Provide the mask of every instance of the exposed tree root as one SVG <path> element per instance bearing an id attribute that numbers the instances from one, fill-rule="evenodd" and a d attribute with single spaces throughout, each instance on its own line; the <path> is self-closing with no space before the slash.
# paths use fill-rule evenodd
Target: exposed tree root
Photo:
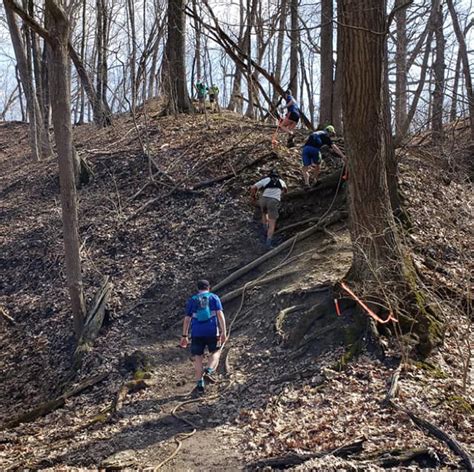
<path id="1" fill-rule="evenodd" d="M 287 200 L 302 197 L 304 197 L 330 189 L 337 189 L 340 184 L 341 180 L 342 170 L 338 170 L 334 172 L 323 178 L 319 181 L 312 187 L 306 190 L 297 190 L 287 193 L 284 198 Z"/>
<path id="2" fill-rule="evenodd" d="M 216 291 L 241 277 L 250 271 L 281 252 L 292 245 L 297 241 L 303 240 L 316 232 L 321 230 L 324 226 L 328 226 L 341 220 L 344 216 L 343 212 L 336 211 L 330 214 L 311 227 L 301 232 L 284 242 L 274 249 L 266 253 L 260 257 L 234 272 L 212 288 Z"/>
<path id="3" fill-rule="evenodd" d="M 296 305 L 294 306 L 288 307 L 281 310 L 277 315 L 275 319 L 275 331 L 278 337 L 278 342 L 280 343 L 284 341 L 286 336 L 283 330 L 283 326 L 285 319 L 286 315 L 290 314 L 299 310 L 305 307 L 305 305 Z"/>
<path id="4" fill-rule="evenodd" d="M 290 275 L 293 275 L 299 271 L 294 270 L 293 271 L 283 272 L 271 275 L 265 278 L 260 278 L 256 280 L 246 284 L 242 287 L 241 287 L 222 296 L 221 299 L 222 302 L 229 302 L 234 299 L 243 294 L 243 292 L 255 287 L 256 286 L 264 285 L 265 284 Z"/>
<path id="5" fill-rule="evenodd" d="M 311 453 L 305 454 L 291 453 L 284 456 L 274 457 L 255 462 L 248 465 L 245 469 L 250 471 L 261 468 L 268 467 L 279 469 L 284 469 L 290 467 L 299 465 L 311 459 L 324 457 L 330 455 L 341 457 L 346 457 L 352 454 L 361 452 L 363 448 L 363 443 L 367 440 L 363 438 L 338 448 L 322 452 Z"/>

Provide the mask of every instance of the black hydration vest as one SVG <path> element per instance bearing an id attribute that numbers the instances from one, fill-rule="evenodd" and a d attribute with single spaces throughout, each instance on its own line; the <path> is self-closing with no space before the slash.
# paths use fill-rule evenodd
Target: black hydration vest
<path id="1" fill-rule="evenodd" d="M 281 189 L 283 188 L 279 177 L 277 176 L 272 175 L 267 177 L 270 178 L 270 182 L 267 184 L 266 184 L 264 188 L 266 189 L 271 188 L 277 188 Z"/>

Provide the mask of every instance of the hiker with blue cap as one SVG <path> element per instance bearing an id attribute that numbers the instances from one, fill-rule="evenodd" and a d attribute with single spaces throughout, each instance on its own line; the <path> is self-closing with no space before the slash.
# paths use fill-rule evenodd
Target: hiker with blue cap
<path id="1" fill-rule="evenodd" d="M 302 157 L 303 167 L 302 172 L 305 186 L 310 187 L 310 174 L 314 173 L 314 185 L 317 181 L 320 173 L 321 155 L 320 149 L 326 145 L 346 163 L 346 158 L 342 151 L 333 143 L 332 139 L 336 134 L 334 126 L 328 125 L 322 130 L 316 131 L 311 133 L 302 149 Z"/>
<path id="2" fill-rule="evenodd" d="M 193 391 L 193 395 L 199 396 L 205 393 L 205 383 L 215 383 L 215 372 L 218 366 L 221 349 L 226 340 L 226 324 L 221 302 L 218 296 L 210 291 L 210 283 L 206 280 L 199 280 L 197 283 L 198 293 L 192 296 L 188 301 L 186 308 L 186 314 L 183 321 L 183 328 L 180 346 L 185 349 L 188 345 L 189 333 L 191 334 L 191 353 L 193 357 L 195 372 L 196 387 Z M 208 363 L 206 367 L 203 366 L 203 359 L 204 353 L 206 346 L 209 353 Z"/>

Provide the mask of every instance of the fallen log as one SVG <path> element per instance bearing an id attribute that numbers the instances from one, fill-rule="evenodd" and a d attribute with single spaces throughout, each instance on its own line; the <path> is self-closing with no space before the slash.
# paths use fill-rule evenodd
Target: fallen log
<path id="1" fill-rule="evenodd" d="M 401 466 L 406 466 L 413 462 L 417 462 L 421 467 L 437 468 L 439 465 L 439 459 L 433 451 L 427 448 L 415 448 L 413 449 L 401 450 L 383 451 L 368 455 L 361 458 L 361 462 L 368 462 L 377 466 L 387 468 Z"/>
<path id="2" fill-rule="evenodd" d="M 344 217 L 344 212 L 336 211 L 321 219 L 318 223 L 307 229 L 297 234 L 284 242 L 274 249 L 268 252 L 241 268 L 231 274 L 212 288 L 216 291 L 241 277 L 264 262 L 278 254 L 298 241 L 300 241 L 308 237 L 318 231 L 321 231 L 324 226 L 328 226 L 339 221 Z"/>
<path id="3" fill-rule="evenodd" d="M 327 451 L 304 454 L 296 453 L 291 453 L 283 456 L 273 457 L 255 462 L 250 464 L 246 467 L 246 470 L 253 470 L 259 468 L 268 467 L 282 469 L 299 465 L 311 459 L 320 458 L 330 455 L 341 457 L 345 457 L 362 451 L 364 442 L 367 439 L 363 438 L 341 447 Z"/>
<path id="4" fill-rule="evenodd" d="M 392 401 L 390 401 L 390 405 L 408 415 L 415 424 L 429 432 L 433 436 L 447 444 L 449 448 L 459 456 L 462 460 L 466 469 L 470 472 L 474 472 L 474 466 L 473 459 L 470 453 L 457 441 L 448 434 L 432 423 L 424 419 L 419 417 L 412 412 L 398 405 Z"/>
<path id="5" fill-rule="evenodd" d="M 85 390 L 97 384 L 106 378 L 109 374 L 109 372 L 105 372 L 86 380 L 74 388 L 69 390 L 59 397 L 40 404 L 34 408 L 15 417 L 0 427 L 0 430 L 13 428 L 22 423 L 32 422 L 39 418 L 48 414 L 65 405 L 66 400 L 81 393 Z"/>
<path id="6" fill-rule="evenodd" d="M 89 351 L 93 342 L 97 337 L 103 323 L 106 305 L 112 289 L 112 286 L 108 277 L 106 277 L 101 287 L 96 294 L 91 308 L 88 313 L 79 341 L 73 356 L 73 362 L 76 370 L 80 367 L 84 354 Z"/>

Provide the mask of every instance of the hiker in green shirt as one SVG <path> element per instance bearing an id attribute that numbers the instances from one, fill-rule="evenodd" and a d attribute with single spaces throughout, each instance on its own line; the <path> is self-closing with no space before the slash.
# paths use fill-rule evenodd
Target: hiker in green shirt
<path id="1" fill-rule="evenodd" d="M 216 111 L 220 112 L 220 108 L 218 100 L 219 90 L 219 89 L 214 83 L 209 89 L 209 99 L 211 106 L 211 111 L 215 112 Z"/>
<path id="2" fill-rule="evenodd" d="M 198 79 L 195 85 L 195 87 L 197 91 L 197 95 L 199 103 L 199 112 L 204 113 L 205 113 L 205 106 L 206 106 L 205 102 L 208 89 L 201 79 Z"/>

